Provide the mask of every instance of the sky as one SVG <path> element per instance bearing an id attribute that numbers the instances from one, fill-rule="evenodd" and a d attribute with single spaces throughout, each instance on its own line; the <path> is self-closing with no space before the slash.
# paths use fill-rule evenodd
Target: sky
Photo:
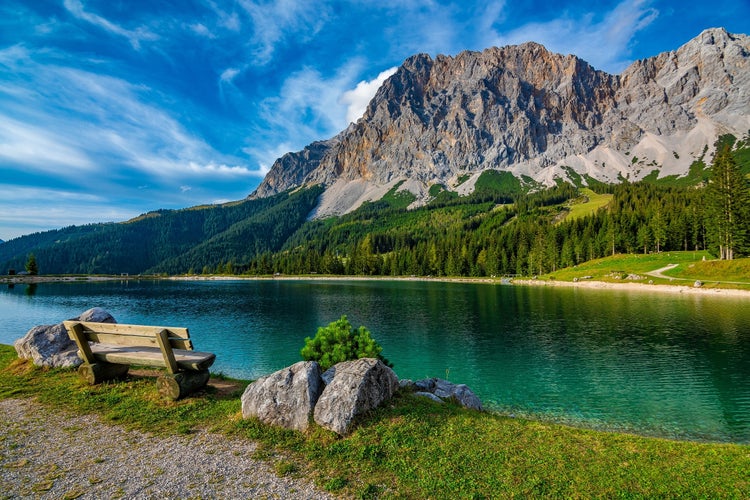
<path id="1" fill-rule="evenodd" d="M 575 54 L 602 70 L 618 74 L 632 61 L 677 48 L 709 27 L 724 27 L 732 33 L 750 33 L 750 0 L 625 0 L 487 1 L 389 0 L 271 0 L 2 0 L 0 8 L 0 239 L 7 240 L 26 234 L 73 225 L 126 220 L 152 210 L 225 202 L 244 198 L 254 190 L 277 158 L 317 140 L 329 139 L 361 116 L 378 87 L 408 57 L 418 53 L 455 55 L 462 51 L 534 41 L 557 53 Z"/>

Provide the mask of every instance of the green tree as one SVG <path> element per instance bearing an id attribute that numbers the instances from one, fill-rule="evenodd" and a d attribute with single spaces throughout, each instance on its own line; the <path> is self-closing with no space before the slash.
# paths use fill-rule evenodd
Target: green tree
<path id="1" fill-rule="evenodd" d="M 707 190 L 709 217 L 709 237 L 721 260 L 731 260 L 746 248 L 750 222 L 748 215 L 748 203 L 750 203 L 750 190 L 733 156 L 729 145 L 722 145 L 714 157 L 711 176 Z"/>
<path id="2" fill-rule="evenodd" d="M 28 257 L 25 267 L 26 271 L 31 275 L 38 275 L 38 267 L 35 255 L 32 252 Z"/>
<path id="3" fill-rule="evenodd" d="M 320 365 L 322 370 L 326 370 L 332 366 L 340 362 L 365 358 L 377 358 L 389 366 L 393 366 L 381 355 L 382 347 L 372 338 L 368 329 L 363 326 L 356 329 L 352 326 L 344 314 L 340 319 L 331 323 L 325 327 L 319 327 L 314 338 L 306 337 L 305 345 L 301 350 L 301 357 L 307 361 L 317 361 Z"/>

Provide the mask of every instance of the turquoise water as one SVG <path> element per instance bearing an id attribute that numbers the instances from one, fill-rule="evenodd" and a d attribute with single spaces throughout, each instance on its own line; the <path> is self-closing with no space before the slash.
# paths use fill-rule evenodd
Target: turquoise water
<path id="1" fill-rule="evenodd" d="M 346 314 L 355 326 L 366 325 L 383 347 L 399 377 L 415 379 L 434 376 L 469 385 L 490 409 L 509 414 L 533 417 L 587 427 L 685 439 L 750 443 L 750 300 L 739 298 L 602 290 L 409 281 L 130 281 L 95 283 L 48 283 L 0 288 L 0 343 L 10 344 L 34 325 L 57 323 L 96 305 L 109 310 L 119 322 L 189 327 L 197 349 L 218 353 L 214 370 L 240 378 L 256 378 L 298 361 L 305 336 L 313 336 L 318 328 Z"/>

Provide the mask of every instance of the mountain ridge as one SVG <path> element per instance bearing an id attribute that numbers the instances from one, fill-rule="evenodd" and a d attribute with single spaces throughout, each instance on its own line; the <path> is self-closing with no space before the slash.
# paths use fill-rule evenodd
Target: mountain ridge
<path id="1" fill-rule="evenodd" d="M 385 81 L 369 104 L 363 117 L 328 141 L 318 141 L 296 153 L 290 153 L 275 162 L 263 182 L 249 197 L 257 198 L 305 185 L 323 185 L 326 189 L 312 217 L 347 213 L 367 201 L 378 200 L 396 185 L 416 196 L 415 207 L 430 200 L 430 189 L 435 183 L 460 194 L 469 194 L 480 174 L 487 170 L 509 171 L 522 180 L 552 187 L 559 180 L 571 182 L 571 173 L 604 182 L 638 181 L 658 170 L 658 177 L 687 174 L 693 162 L 701 159 L 720 134 L 731 133 L 742 137 L 750 128 L 750 72 L 748 68 L 750 37 L 713 27 L 675 50 L 634 62 L 617 76 L 596 69 L 577 56 L 556 54 L 533 42 L 475 52 L 465 51 L 453 56 L 418 54 L 407 58 L 395 74 Z"/>

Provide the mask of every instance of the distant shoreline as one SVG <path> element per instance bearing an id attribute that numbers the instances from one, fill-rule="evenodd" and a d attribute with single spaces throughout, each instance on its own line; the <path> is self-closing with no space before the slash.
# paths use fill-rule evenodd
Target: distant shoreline
<path id="1" fill-rule="evenodd" d="M 97 275 L 87 276 L 10 276 L 0 277 L 0 283 L 9 285 L 54 282 L 76 283 L 133 280 L 211 281 L 235 281 L 239 280 L 260 281 L 282 280 L 287 281 L 412 281 L 491 284 L 509 286 L 543 286 L 606 290 L 665 293 L 704 296 L 720 296 L 750 298 L 750 290 L 730 288 L 714 288 L 669 284 L 654 284 L 627 282 L 616 283 L 593 280 L 568 281 L 521 278 L 504 281 L 498 278 L 476 277 L 430 277 L 414 276 L 408 277 L 374 276 L 290 275 L 262 276 L 169 276 L 132 275 L 112 276 Z"/>

